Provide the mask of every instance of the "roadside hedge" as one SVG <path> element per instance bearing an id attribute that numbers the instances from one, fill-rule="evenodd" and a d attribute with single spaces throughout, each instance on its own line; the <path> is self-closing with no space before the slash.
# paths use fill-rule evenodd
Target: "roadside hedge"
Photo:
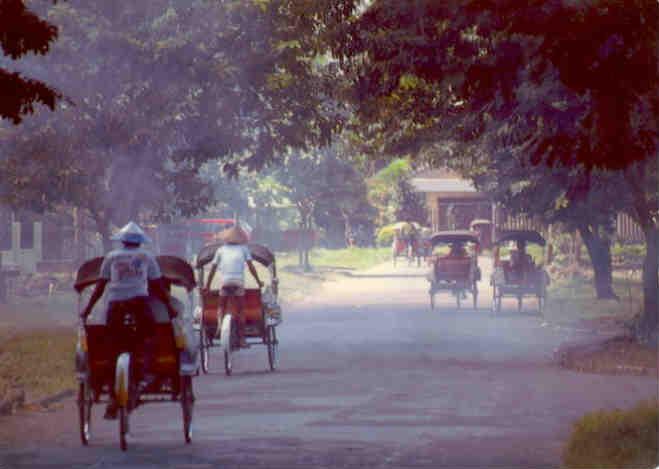
<path id="1" fill-rule="evenodd" d="M 602 410 L 586 414 L 574 424 L 571 436 L 564 449 L 563 460 L 567 468 L 631 469 L 654 468 L 659 467 L 659 445 L 658 441 L 659 413 L 659 401 L 643 401 L 630 410 Z"/>

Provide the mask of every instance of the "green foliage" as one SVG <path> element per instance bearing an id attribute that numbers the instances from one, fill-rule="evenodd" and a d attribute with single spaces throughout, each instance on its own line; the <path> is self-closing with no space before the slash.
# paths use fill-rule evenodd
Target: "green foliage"
<path id="1" fill-rule="evenodd" d="M 397 183 L 394 202 L 396 208 L 395 213 L 396 220 L 426 224 L 427 220 L 427 214 L 424 197 L 420 194 L 415 192 L 408 179 L 409 178 L 400 178 Z"/>
<path id="2" fill-rule="evenodd" d="M 393 225 L 386 225 L 388 226 L 381 227 L 378 231 L 376 237 L 376 242 L 378 246 L 391 246 L 393 241 L 394 236 L 396 231 Z"/>
<path id="3" fill-rule="evenodd" d="M 368 195 L 371 202 L 378 210 L 377 224 L 382 225 L 390 224 L 397 220 L 415 222 L 425 224 L 426 220 L 425 204 L 421 195 L 414 192 L 409 182 L 412 170 L 411 163 L 406 159 L 398 158 L 393 160 L 385 167 L 380 170 L 372 177 L 368 181 L 369 190 Z"/>
<path id="4" fill-rule="evenodd" d="M 659 403 L 655 401 L 642 402 L 630 410 L 603 410 L 586 414 L 574 424 L 571 436 L 564 450 L 563 460 L 566 466 L 571 469 L 596 467 L 601 469 L 652 468 L 659 466 L 659 437 L 658 433 L 659 423 Z"/>
<path id="5" fill-rule="evenodd" d="M 377 265 L 390 259 L 391 254 L 389 249 L 383 248 L 365 248 L 353 247 L 355 248 L 337 249 L 317 249 L 312 252 L 311 260 L 316 268 L 330 267 L 331 268 L 354 269 L 366 269 Z"/>
<path id="6" fill-rule="evenodd" d="M 645 245 L 641 244 L 623 244 L 617 243 L 612 248 L 612 256 L 621 262 L 626 263 L 641 263 L 645 257 L 647 249 Z"/>
<path id="7" fill-rule="evenodd" d="M 0 10 L 0 45 L 4 55 L 16 60 L 30 53 L 45 55 L 49 52 L 52 44 L 58 38 L 58 28 L 51 23 L 41 18 L 25 6 L 24 0 L 4 0 Z M 54 110 L 56 104 L 62 97 L 61 93 L 41 81 L 24 77 L 21 73 L 8 71 L 4 66 L 0 68 L 0 94 L 3 98 L 0 102 L 0 118 L 11 120 L 15 124 L 19 124 L 25 115 L 33 113 L 35 104 L 42 104 Z"/>
<path id="8" fill-rule="evenodd" d="M 7 136 L 0 171 L 2 201 L 21 208 L 49 211 L 60 205 L 76 206 L 95 219 L 104 237 L 113 225 L 125 223 L 126 219 L 141 217 L 157 221 L 194 215 L 212 204 L 214 196 L 226 197 L 228 191 L 215 195 L 200 172 L 207 162 L 220 159 L 222 171 L 237 176 L 242 169 L 258 170 L 282 157 L 288 149 L 327 143 L 337 124 L 337 107 L 327 106 L 329 83 L 338 84 L 337 77 L 327 73 L 328 66 L 314 61 L 319 52 L 319 5 L 275 2 L 210 2 L 203 0 L 156 0 L 117 4 L 96 0 L 88 2 L 58 2 L 48 13 L 48 20 L 62 31 L 51 53 L 39 62 L 27 57 L 23 68 L 47 75 L 75 106 L 65 105 L 57 115 L 40 114 L 28 127 Z"/>

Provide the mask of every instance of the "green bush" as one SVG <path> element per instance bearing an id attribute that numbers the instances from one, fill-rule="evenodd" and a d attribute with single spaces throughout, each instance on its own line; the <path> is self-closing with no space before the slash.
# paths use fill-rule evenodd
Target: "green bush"
<path id="1" fill-rule="evenodd" d="M 392 225 L 388 225 L 379 229 L 376 236 L 376 242 L 378 246 L 391 246 L 392 244 L 395 233 L 395 229 Z"/>
<path id="2" fill-rule="evenodd" d="M 641 262 L 644 260 L 646 253 L 646 247 L 641 244 L 621 244 L 617 243 L 612 247 L 611 252 L 613 257 L 627 262 Z"/>
<path id="3" fill-rule="evenodd" d="M 617 469 L 632 468 L 636 469 L 647 468 L 656 468 L 659 464 L 658 430 L 659 422 L 659 401 L 643 401 L 630 410 L 597 411 L 585 415 L 574 424 L 571 436 L 564 450 L 563 459 L 567 468 L 580 468 Z"/>

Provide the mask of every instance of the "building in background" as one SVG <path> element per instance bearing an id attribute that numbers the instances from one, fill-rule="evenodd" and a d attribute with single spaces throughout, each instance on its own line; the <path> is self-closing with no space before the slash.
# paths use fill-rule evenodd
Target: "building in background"
<path id="1" fill-rule="evenodd" d="M 477 191 L 471 182 L 461 177 L 457 174 L 447 169 L 436 169 L 417 174 L 411 181 L 412 185 L 417 192 L 424 194 L 429 214 L 429 223 L 433 231 L 463 229 L 469 229 L 471 222 L 478 219 L 495 221 L 495 205 L 486 194 Z"/>
<path id="2" fill-rule="evenodd" d="M 471 222 L 489 220 L 491 224 L 490 232 L 479 230 L 484 239 L 496 237 L 496 232 L 506 230 L 529 229 L 538 231 L 548 236 L 549 227 L 539 219 L 522 215 L 512 215 L 499 205 L 495 203 L 485 194 L 478 191 L 470 181 L 447 169 L 434 169 L 417 174 L 412 180 L 412 184 L 416 191 L 425 195 L 429 214 L 429 223 L 434 231 L 458 229 L 471 229 Z M 628 215 L 621 213 L 617 216 L 615 227 L 615 241 L 622 243 L 642 243 L 644 239 L 643 231 Z"/>

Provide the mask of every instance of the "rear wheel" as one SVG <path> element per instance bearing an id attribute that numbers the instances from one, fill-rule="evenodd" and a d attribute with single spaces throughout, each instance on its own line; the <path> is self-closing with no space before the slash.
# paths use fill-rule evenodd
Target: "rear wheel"
<path id="1" fill-rule="evenodd" d="M 181 402 L 183 422 L 183 429 L 185 441 L 186 443 L 190 443 L 192 438 L 192 423 L 194 399 L 192 383 L 192 376 L 181 376 Z"/>
<path id="2" fill-rule="evenodd" d="M 83 381 L 79 383 L 78 398 L 77 403 L 78 401 L 79 419 L 81 441 L 84 446 L 88 445 L 91 438 L 91 419 L 92 397 L 91 390 L 87 381 Z"/>
<path id="3" fill-rule="evenodd" d="M 538 311 L 539 315 L 543 315 L 545 307 L 546 300 L 545 297 L 541 296 L 538 296 Z"/>
<path id="4" fill-rule="evenodd" d="M 210 344 L 209 339 L 207 335 L 205 327 L 200 327 L 200 334 L 199 341 L 200 353 L 201 369 L 204 374 L 208 374 L 209 370 L 209 351 Z"/>
<path id="5" fill-rule="evenodd" d="M 461 308 L 461 298 L 463 293 L 462 290 L 455 290 L 456 300 L 458 310 L 459 309 Z"/>
<path id="6" fill-rule="evenodd" d="M 494 313 L 500 313 L 501 309 L 502 297 L 501 292 L 497 291 L 497 287 L 493 287 L 493 301 L 492 308 Z"/>
<path id="7" fill-rule="evenodd" d="M 267 326 L 266 331 L 267 344 L 268 352 L 268 359 L 271 372 L 272 371 L 276 371 L 278 364 L 278 341 L 276 335 L 276 331 L 275 326 Z"/>
<path id="8" fill-rule="evenodd" d="M 127 436 L 129 429 L 129 414 L 127 409 L 124 405 L 119 408 L 119 427 L 120 447 L 122 451 L 127 451 Z"/>
<path id="9" fill-rule="evenodd" d="M 430 293 L 430 304 L 431 310 L 434 310 L 435 308 L 435 303 L 434 294 L 432 293 Z"/>
<path id="10" fill-rule="evenodd" d="M 472 291 L 473 303 L 473 308 L 476 309 L 477 309 L 478 299 L 478 291 L 476 283 L 474 283 Z"/>
<path id="11" fill-rule="evenodd" d="M 522 296 L 518 296 L 518 312 L 520 312 L 521 314 L 523 303 L 523 301 Z"/>

